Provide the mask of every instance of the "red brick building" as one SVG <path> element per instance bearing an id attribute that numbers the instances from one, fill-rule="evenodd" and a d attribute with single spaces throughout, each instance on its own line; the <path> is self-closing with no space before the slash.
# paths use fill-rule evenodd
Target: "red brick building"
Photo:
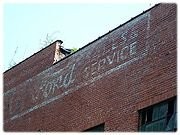
<path id="1" fill-rule="evenodd" d="M 177 45 L 177 20 L 176 16 L 177 8 L 176 4 L 159 4 L 135 17 L 83 47 L 76 52 L 64 58 L 57 63 L 53 64 L 55 45 L 57 41 L 35 54 L 20 63 L 14 67 L 4 72 L 4 130 L 7 131 L 142 131 L 175 131 L 177 127 L 176 124 L 177 119 L 176 115 L 177 81 L 176 83 L 177 73 Z"/>

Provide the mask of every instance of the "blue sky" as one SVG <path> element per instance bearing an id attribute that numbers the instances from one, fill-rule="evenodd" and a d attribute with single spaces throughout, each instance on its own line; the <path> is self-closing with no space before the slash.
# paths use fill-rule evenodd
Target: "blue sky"
<path id="1" fill-rule="evenodd" d="M 104 34 L 127 21 L 133 17 L 139 14 L 153 6 L 155 4 L 147 3 L 135 3 L 131 4 L 127 3 L 117 4 L 81 4 L 17 4 L 4 4 L 3 9 L 4 13 L 3 18 L 3 32 L 4 36 L 3 43 L 4 43 L 3 50 L 4 54 L 3 59 L 4 63 L 3 67 L 3 71 L 7 70 L 14 60 L 17 64 L 18 63 L 28 57 L 40 50 L 43 46 L 41 41 L 45 40 L 47 33 L 53 40 L 61 39 L 65 48 L 71 48 L 73 47 L 80 48 Z"/>

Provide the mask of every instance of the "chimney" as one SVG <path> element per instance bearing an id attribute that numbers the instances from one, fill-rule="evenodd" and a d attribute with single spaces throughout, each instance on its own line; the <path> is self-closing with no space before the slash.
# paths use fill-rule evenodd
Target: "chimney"
<path id="1" fill-rule="evenodd" d="M 54 60 L 53 64 L 57 62 L 66 56 L 61 52 L 61 49 L 63 41 L 59 40 L 56 42 L 55 54 L 54 56 Z"/>

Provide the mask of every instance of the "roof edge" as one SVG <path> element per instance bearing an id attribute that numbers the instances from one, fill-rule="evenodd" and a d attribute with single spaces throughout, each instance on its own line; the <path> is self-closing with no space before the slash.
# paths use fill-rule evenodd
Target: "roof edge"
<path id="1" fill-rule="evenodd" d="M 125 25 L 131 21 L 146 13 L 153 9 L 154 8 L 160 5 L 161 4 L 163 3 L 159 3 L 157 4 L 156 4 L 150 8 L 146 10 L 134 17 L 133 17 L 129 20 L 122 24 L 121 24 L 115 28 L 104 34 L 91 42 L 90 42 L 84 46 L 80 48 L 75 52 L 63 58 L 59 61 L 53 64 L 54 65 L 67 58 L 68 57 L 69 57 L 75 53 L 78 53 L 76 52 L 80 51 L 90 45 L 95 42 L 101 38 L 102 38 L 112 32 L 121 27 Z"/>
<path id="2" fill-rule="evenodd" d="M 26 58 L 17 64 L 13 66 L 2 73 L 5 73 L 19 65 L 25 61 L 29 59 L 40 52 L 41 52 L 52 45 L 56 43 L 55 42 L 61 41 L 62 40 L 57 40 L 53 42 L 47 46 L 36 52 L 30 56 Z"/>
<path id="3" fill-rule="evenodd" d="M 80 48 L 75 52 L 69 55 L 57 62 L 51 65 L 54 65 L 67 58 L 68 57 L 69 57 L 75 53 L 76 53 L 86 47 L 95 42 L 101 38 L 102 38 L 110 33 L 123 26 L 131 21 L 144 14 L 148 12 L 154 8 L 160 5 L 162 3 L 157 3 L 159 4 L 156 4 L 152 7 L 146 10 L 134 17 L 133 17 L 129 20 L 122 24 L 121 24 L 115 28 L 113 29 L 101 36 L 91 42 L 90 42 L 86 45 Z M 62 41 L 61 40 L 57 40 L 55 41 L 49 45 L 38 51 L 32 55 L 28 57 L 12 67 L 3 72 L 3 74 L 14 68 L 19 65 L 25 61 L 29 59 L 38 53 L 42 51 L 47 48 L 53 44 L 58 41 Z"/>
<path id="4" fill-rule="evenodd" d="M 94 40 L 81 48 L 80 49 L 84 48 L 89 45 L 95 42 L 101 38 L 102 38 L 110 33 L 123 26 L 133 20 L 144 14 L 148 12 L 154 8 L 160 5 L 162 3 L 157 3 L 159 4 L 156 4 L 152 7 L 146 10 L 134 17 L 133 17 L 129 20 L 122 24 L 121 24 L 115 28 L 111 30 L 103 35 Z"/>

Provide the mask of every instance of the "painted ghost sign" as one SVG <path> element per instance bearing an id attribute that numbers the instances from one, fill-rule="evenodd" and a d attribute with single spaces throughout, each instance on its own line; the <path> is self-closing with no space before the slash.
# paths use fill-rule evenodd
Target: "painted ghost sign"
<path id="1" fill-rule="evenodd" d="M 8 98 L 5 103 L 5 110 L 10 113 L 5 116 L 6 123 L 7 122 L 18 118 L 42 107 L 46 105 L 63 97 L 68 94 L 78 90 L 83 87 L 95 82 L 113 73 L 126 68 L 133 63 L 142 59 L 148 55 L 148 51 L 149 47 L 148 42 L 145 38 L 149 36 L 149 27 L 150 16 L 149 12 L 144 14 L 129 22 L 123 26 L 114 30 L 98 40 L 64 60 L 66 62 L 63 67 L 61 66 L 62 62 L 60 62 L 46 70 L 35 76 L 23 82 L 17 86 L 11 89 L 4 93 L 4 98 Z M 144 40 L 140 40 L 138 39 L 143 36 Z"/>

